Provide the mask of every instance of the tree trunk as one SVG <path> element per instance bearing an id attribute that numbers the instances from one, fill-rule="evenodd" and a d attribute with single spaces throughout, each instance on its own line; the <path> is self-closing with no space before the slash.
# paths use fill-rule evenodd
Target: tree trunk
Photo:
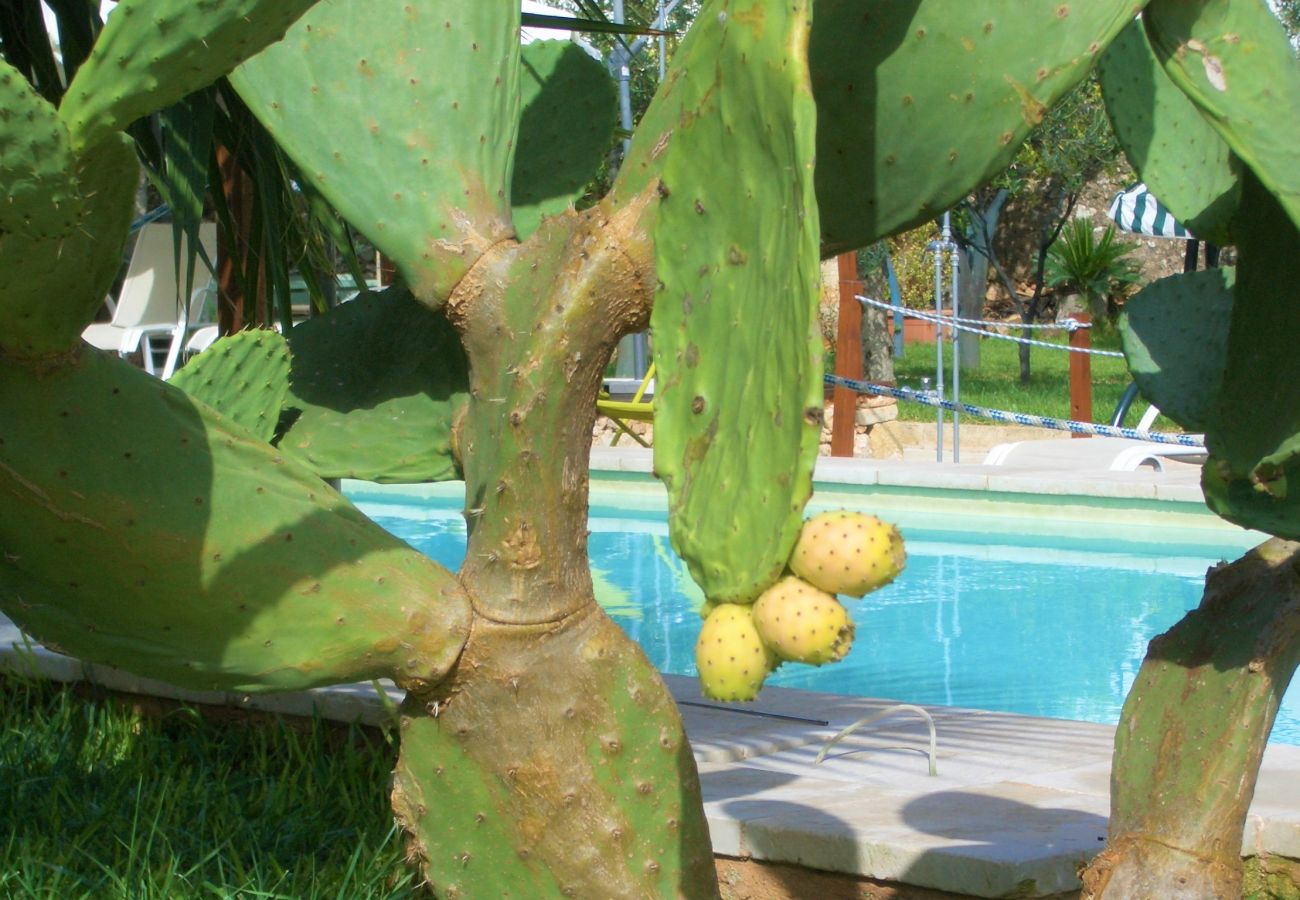
<path id="1" fill-rule="evenodd" d="M 1221 565 L 1209 573 L 1203 602 L 1174 627 L 1151 642 L 1146 659 L 1126 701 L 1117 732 L 1111 783 L 1111 814 L 1107 848 L 1083 871 L 1084 898 L 1185 900 L 1241 897 L 1243 831 L 1261 760 L 1280 703 L 1300 659 L 1300 544 L 1272 539 L 1232 564 Z"/>
<path id="2" fill-rule="evenodd" d="M 470 363 L 470 404 L 457 439 L 465 475 L 469 541 L 460 577 L 478 614 L 471 637 L 451 678 L 424 692 L 411 692 L 403 708 L 401 753 L 393 791 L 393 806 L 430 881 L 441 894 L 534 897 L 714 897 L 718 887 L 696 769 L 674 701 L 640 649 L 599 609 L 594 598 L 587 551 L 588 455 L 602 371 L 620 335 L 645 326 L 654 285 L 652 267 L 636 265 L 635 208 L 612 218 L 599 208 L 548 220 L 526 245 L 498 245 L 471 270 L 448 303 L 448 316 L 461 333 Z"/>

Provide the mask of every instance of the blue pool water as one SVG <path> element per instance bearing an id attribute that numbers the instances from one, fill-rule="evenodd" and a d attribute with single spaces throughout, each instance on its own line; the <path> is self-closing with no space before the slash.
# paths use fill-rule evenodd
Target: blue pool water
<path id="1" fill-rule="evenodd" d="M 977 521 L 958 528 L 895 518 L 903 529 L 908 552 L 907 569 L 894 584 L 848 605 L 857 626 L 854 649 L 842 663 L 819 668 L 786 664 L 769 678 L 768 685 L 1114 724 L 1149 642 L 1199 603 L 1205 570 L 1218 561 L 1238 557 L 1247 543 L 1210 539 L 1172 544 L 1147 543 L 1138 535 L 1084 528 L 1065 535 L 1004 534 Z M 613 619 L 640 644 L 661 672 L 696 675 L 693 650 L 701 595 L 670 546 L 662 512 L 592 507 L 590 547 L 597 598 Z M 358 505 L 381 525 L 449 568 L 459 567 L 466 548 L 460 500 L 396 501 L 360 496 Z M 1300 689 L 1286 696 L 1271 739 L 1300 745 Z"/>

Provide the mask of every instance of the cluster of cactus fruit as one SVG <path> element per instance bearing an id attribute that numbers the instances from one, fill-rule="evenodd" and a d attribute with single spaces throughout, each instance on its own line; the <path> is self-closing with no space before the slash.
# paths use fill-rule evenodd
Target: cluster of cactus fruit
<path id="1" fill-rule="evenodd" d="M 903 539 L 897 527 L 871 515 L 845 509 L 817 514 L 804 522 L 788 564 L 789 572 L 761 593 L 751 604 L 707 602 L 701 611 L 705 620 L 696 643 L 696 661 L 703 695 L 718 701 L 754 701 L 768 675 L 785 662 L 818 666 L 843 660 L 852 647 L 855 624 L 837 595 L 860 598 L 894 581 L 907 562 Z"/>

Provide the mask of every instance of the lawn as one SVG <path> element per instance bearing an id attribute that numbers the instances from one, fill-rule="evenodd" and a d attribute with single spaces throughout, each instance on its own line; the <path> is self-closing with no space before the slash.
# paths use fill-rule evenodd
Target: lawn
<path id="1" fill-rule="evenodd" d="M 63 686 L 6 676 L 0 687 L 0 898 L 120 898 L 126 900 L 205 898 L 411 898 L 421 896 L 414 872 L 402 863 L 402 843 L 388 803 L 388 784 L 396 749 L 395 736 L 314 721 L 294 729 L 276 720 L 210 722 L 186 707 L 153 717 L 103 698 L 87 700 Z"/>
<path id="2" fill-rule="evenodd" d="M 1003 410 L 1065 419 L 1070 418 L 1069 399 L 1069 351 L 1031 347 L 1031 383 L 1021 386 L 1019 379 L 1018 345 L 1008 340 L 986 338 L 980 344 L 980 367 L 961 371 L 960 400 L 965 403 Z M 1130 379 L 1123 358 L 1092 356 L 1093 422 L 1108 424 Z M 935 382 L 936 355 L 933 344 L 907 344 L 903 355 L 895 360 L 895 373 L 898 386 L 920 389 L 922 377 L 930 377 L 932 388 Z M 911 421 L 934 421 L 934 409 L 917 403 L 899 402 L 900 419 Z M 1094 349 L 1119 350 L 1117 335 L 1093 332 Z M 1133 404 L 1124 425 L 1135 426 L 1148 404 L 1139 397 Z M 1067 342 L 1063 333 L 1038 332 L 1034 338 L 1063 346 Z M 949 345 L 945 350 L 945 373 L 946 395 L 951 397 L 951 351 Z M 1173 423 L 1161 417 L 1156 422 L 1156 430 L 1178 430 Z M 962 421 L 968 423 L 991 422 L 964 415 Z"/>

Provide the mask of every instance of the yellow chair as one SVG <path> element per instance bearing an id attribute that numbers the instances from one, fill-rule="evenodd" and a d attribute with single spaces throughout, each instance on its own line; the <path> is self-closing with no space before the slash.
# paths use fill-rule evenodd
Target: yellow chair
<path id="1" fill-rule="evenodd" d="M 598 412 L 610 418 L 620 430 L 612 440 L 611 445 L 616 445 L 623 434 L 627 434 L 644 447 L 649 447 L 650 443 L 629 429 L 626 423 L 628 420 L 648 422 L 653 422 L 653 402 L 643 398 L 655 376 L 655 366 L 651 364 L 631 401 L 614 401 L 607 392 L 602 391 L 597 402 Z"/>

